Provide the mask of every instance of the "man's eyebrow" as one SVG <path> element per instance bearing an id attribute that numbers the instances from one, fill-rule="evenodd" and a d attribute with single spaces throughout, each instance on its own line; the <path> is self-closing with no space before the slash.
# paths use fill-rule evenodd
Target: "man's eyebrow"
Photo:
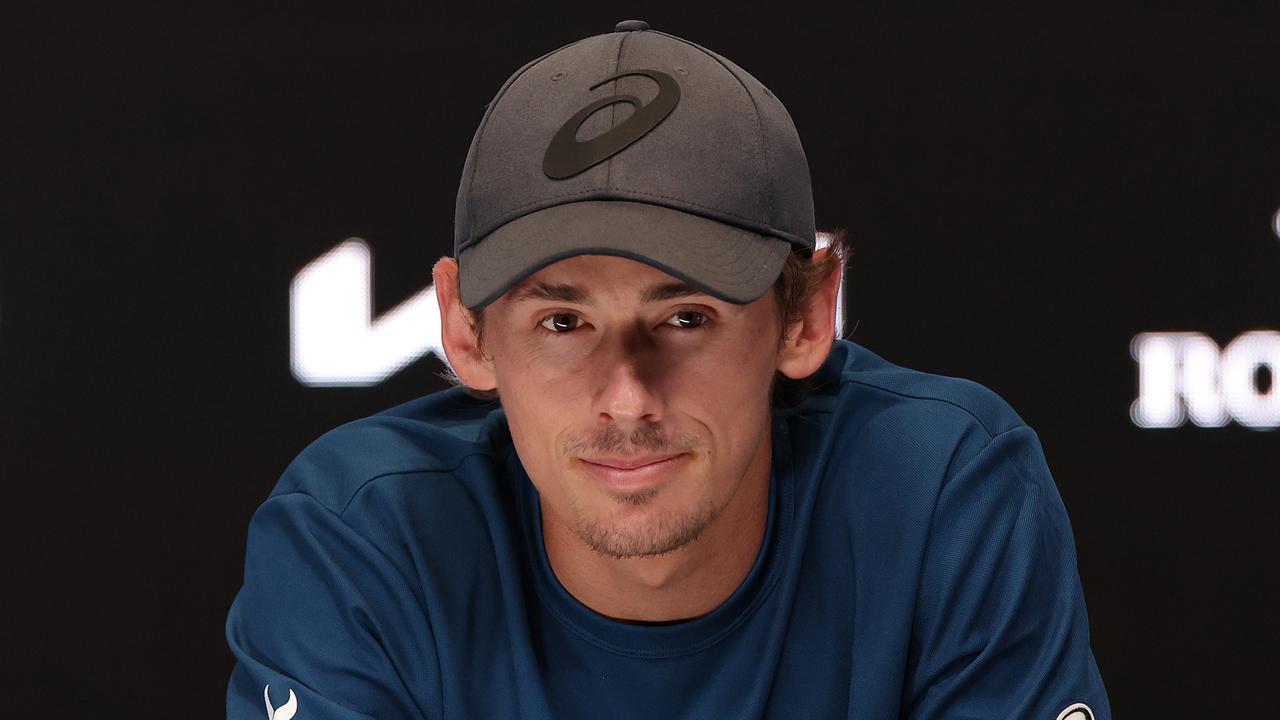
<path id="1" fill-rule="evenodd" d="M 510 304 L 515 304 L 527 300 L 545 300 L 575 303 L 582 303 L 587 296 L 585 292 L 575 286 L 564 284 L 524 283 L 511 290 Z"/>
<path id="2" fill-rule="evenodd" d="M 704 292 L 684 282 L 671 282 L 665 284 L 650 286 L 641 293 L 641 302 L 647 303 L 694 296 L 708 295 Z"/>
<path id="3" fill-rule="evenodd" d="M 555 301 L 579 304 L 592 304 L 590 293 L 572 284 L 549 284 L 548 283 L 523 283 L 513 289 L 510 301 L 513 304 L 532 299 Z M 642 303 L 648 303 L 693 296 L 703 296 L 707 293 L 684 282 L 669 282 L 648 287 L 641 294 L 640 299 Z"/>

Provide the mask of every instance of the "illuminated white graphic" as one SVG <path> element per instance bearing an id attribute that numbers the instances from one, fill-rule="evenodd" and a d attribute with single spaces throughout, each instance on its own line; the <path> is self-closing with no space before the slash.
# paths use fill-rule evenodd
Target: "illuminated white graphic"
<path id="1" fill-rule="evenodd" d="M 291 720 L 296 713 L 297 707 L 297 700 L 294 691 L 290 688 L 288 700 L 284 704 L 278 708 L 273 708 L 269 694 L 269 685 L 264 687 L 264 699 L 266 706 L 268 720 Z"/>
<path id="2" fill-rule="evenodd" d="M 1275 235 L 1280 239 L 1280 209 L 1277 209 L 1273 216 L 1272 221 L 1272 228 Z"/>
<path id="3" fill-rule="evenodd" d="M 844 292 L 846 267 L 842 264 L 839 270 L 841 275 L 840 281 L 837 290 L 837 295 L 835 311 L 836 316 L 835 321 L 835 336 L 838 338 L 843 337 L 844 331 Z M 822 248 L 829 245 L 831 237 L 828 233 L 818 232 L 815 237 L 815 248 Z"/>
<path id="4" fill-rule="evenodd" d="M 1220 427 L 1233 420 L 1246 427 L 1267 431 L 1280 426 L 1280 331 L 1255 330 L 1240 334 L 1222 349 L 1208 336 L 1193 332 L 1150 332 L 1137 335 L 1131 342 L 1130 351 L 1138 366 L 1139 392 L 1129 411 L 1135 425 L 1146 428 L 1167 428 L 1181 426 L 1187 420 L 1200 427 Z M 1265 367 L 1271 378 L 1262 388 L 1259 370 Z"/>
<path id="5" fill-rule="evenodd" d="M 1075 703 L 1059 713 L 1056 720 L 1094 720 L 1094 715 L 1092 710 L 1085 703 Z"/>
<path id="6" fill-rule="evenodd" d="M 425 354 L 432 353 L 448 366 L 441 342 L 439 310 L 433 285 L 423 290 L 376 319 L 372 317 L 372 264 L 369 246 L 360 238 L 350 238 L 306 265 L 292 280 L 290 292 L 291 367 L 294 377 L 306 386 L 374 386 Z M 844 284 L 842 275 L 837 301 L 836 335 L 844 333 Z M 827 233 L 817 233 L 817 247 L 825 247 L 831 239 Z"/>
<path id="7" fill-rule="evenodd" d="M 364 386 L 377 384 L 427 352 L 435 352 L 441 359 L 439 313 L 433 286 L 426 288 L 376 319 L 372 318 L 372 280 L 370 250 L 361 239 L 350 238 L 307 265 L 291 282 L 290 297 L 291 364 L 294 377 L 304 384 L 314 386 Z"/>

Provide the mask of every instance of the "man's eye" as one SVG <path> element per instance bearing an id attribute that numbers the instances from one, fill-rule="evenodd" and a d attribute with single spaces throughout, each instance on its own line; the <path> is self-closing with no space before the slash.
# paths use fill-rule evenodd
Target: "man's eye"
<path id="1" fill-rule="evenodd" d="M 548 330 L 553 334 L 565 334 L 577 327 L 577 321 L 581 319 L 574 315 L 563 313 L 558 313 L 544 317 L 540 325 Z M 548 321 L 553 321 L 548 325 Z"/>
<path id="2" fill-rule="evenodd" d="M 674 314 L 671 318 L 678 321 L 676 326 L 687 329 L 696 329 L 704 325 L 706 318 L 705 313 L 692 310 L 682 310 Z M 684 322 L 680 322 L 683 318 Z"/>
<path id="3" fill-rule="evenodd" d="M 552 335 L 567 335 L 580 326 L 581 318 L 575 315 L 567 313 L 553 313 L 542 318 L 540 325 Z M 668 322 L 678 329 L 691 330 L 701 329 L 706 325 L 707 316 L 703 312 L 691 310 L 681 310 L 669 317 Z"/>

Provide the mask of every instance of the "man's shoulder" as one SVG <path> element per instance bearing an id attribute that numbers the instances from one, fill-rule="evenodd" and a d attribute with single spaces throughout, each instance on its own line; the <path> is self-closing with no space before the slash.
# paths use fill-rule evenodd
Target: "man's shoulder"
<path id="1" fill-rule="evenodd" d="M 866 493 L 873 493 L 879 502 L 929 504 L 947 477 L 977 455 L 1002 433 L 1027 426 L 1024 420 L 997 392 L 976 381 L 902 367 L 851 341 L 839 339 L 819 374 L 817 387 L 799 408 L 792 429 L 809 437 L 797 441 L 804 463 L 811 463 L 823 474 L 828 491 L 851 493 L 850 502 L 869 503 Z"/>
<path id="2" fill-rule="evenodd" d="M 271 493 L 271 497 L 292 493 L 307 494 L 335 513 L 342 514 L 354 497 L 369 484 L 383 479 L 430 473 L 453 473 L 461 467 L 468 457 L 484 455 L 500 458 L 512 450 L 503 410 L 495 403 L 486 403 L 467 396 L 460 388 L 454 387 L 421 397 L 372 415 L 349 422 L 326 432 L 301 451 L 288 466 Z"/>
<path id="3" fill-rule="evenodd" d="M 975 381 L 901 367 L 857 344 L 842 339 L 834 350 L 813 402 L 806 401 L 800 421 L 792 423 L 796 466 L 802 477 L 819 478 L 814 485 L 815 523 L 839 535 L 850 530 L 861 539 L 856 546 L 885 555 L 921 545 L 928 534 L 934 507 L 948 482 L 1001 437 L 1012 438 L 1018 429 L 1029 434 L 1026 423 L 998 393 Z M 1013 475 L 991 475 L 977 501 L 993 504 L 1016 502 L 1018 487 Z"/>
<path id="4" fill-rule="evenodd" d="M 826 383 L 831 387 L 825 406 L 830 412 L 859 415 L 868 422 L 890 427 L 904 425 L 924 432 L 941 432 L 971 428 L 988 438 L 1027 424 L 1005 399 L 989 387 L 969 379 L 932 373 L 895 364 L 859 344 L 846 340 L 838 340 L 824 368 Z"/>

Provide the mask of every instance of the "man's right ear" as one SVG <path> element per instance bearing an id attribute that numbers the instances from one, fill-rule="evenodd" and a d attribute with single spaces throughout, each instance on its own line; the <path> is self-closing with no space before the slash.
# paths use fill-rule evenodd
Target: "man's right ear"
<path id="1" fill-rule="evenodd" d="M 458 267 L 455 258 L 446 256 L 439 259 L 433 268 L 433 279 L 441 320 L 441 337 L 447 359 L 457 376 L 466 386 L 476 390 L 491 390 L 497 388 L 496 377 L 492 361 L 480 351 L 478 340 L 469 321 L 468 311 L 461 302 L 458 283 Z"/>

